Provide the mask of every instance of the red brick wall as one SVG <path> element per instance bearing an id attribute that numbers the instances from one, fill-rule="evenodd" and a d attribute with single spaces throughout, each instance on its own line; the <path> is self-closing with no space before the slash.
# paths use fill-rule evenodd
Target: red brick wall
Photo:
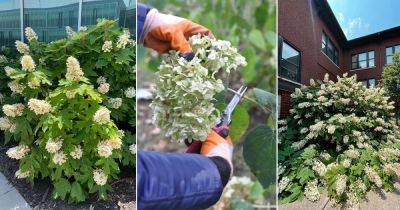
<path id="1" fill-rule="evenodd" d="M 357 74 L 358 80 L 363 80 L 368 79 L 375 78 L 377 82 L 380 80 L 384 65 L 386 64 L 386 47 L 395 45 L 400 44 L 400 37 L 390 38 L 392 39 L 381 40 L 371 43 L 366 44 L 359 46 L 355 46 L 345 52 L 345 64 L 344 69 L 351 75 Z M 351 70 L 351 55 L 370 51 L 375 50 L 375 67 L 359 70 Z"/>
<path id="2" fill-rule="evenodd" d="M 301 83 L 307 85 L 308 85 L 311 78 L 316 79 L 323 79 L 325 74 L 336 75 L 344 73 L 339 68 L 344 65 L 343 55 L 344 53 L 334 35 L 327 27 L 323 21 L 318 16 L 313 0 L 278 0 L 278 34 L 286 41 L 297 48 L 301 53 Z M 338 50 L 339 56 L 339 67 L 332 61 L 321 51 L 322 39 L 323 30 L 332 41 Z"/>
<path id="3" fill-rule="evenodd" d="M 290 94 L 292 94 L 288 91 L 282 90 L 278 90 L 278 93 L 280 97 L 280 109 L 279 118 L 284 118 L 288 116 L 289 115 L 290 103 Z"/>

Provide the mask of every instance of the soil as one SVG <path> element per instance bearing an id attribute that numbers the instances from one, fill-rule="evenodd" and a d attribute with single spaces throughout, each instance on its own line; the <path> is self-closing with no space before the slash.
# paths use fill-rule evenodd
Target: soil
<path id="1" fill-rule="evenodd" d="M 103 209 L 135 209 L 136 189 L 135 168 L 124 167 L 120 166 L 121 171 L 120 178 L 112 183 L 113 191 L 109 193 L 108 201 L 102 201 L 97 199 L 97 195 L 93 194 L 87 201 L 79 204 L 69 204 L 65 201 L 59 199 L 55 200 L 51 197 L 52 186 L 49 179 L 36 180 L 33 186 L 24 180 L 16 179 L 14 175 L 18 168 L 18 161 L 10 159 L 6 154 L 6 151 L 11 147 L 16 145 L 9 145 L 5 146 L 0 146 L 0 171 L 25 199 L 33 209 L 47 209 L 70 210 Z M 0 144 L 3 145 L 1 140 Z M 3 136 L 1 132 L 0 136 Z"/>

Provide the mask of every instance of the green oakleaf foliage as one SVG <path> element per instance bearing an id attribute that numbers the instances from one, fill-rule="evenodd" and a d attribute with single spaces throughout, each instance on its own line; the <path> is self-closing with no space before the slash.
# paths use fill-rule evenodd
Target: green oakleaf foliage
<path id="1" fill-rule="evenodd" d="M 271 185 L 275 185 L 276 179 L 276 137 L 274 131 L 265 125 L 258 125 L 248 134 L 244 142 L 243 149 L 243 155 L 247 165 L 249 166 L 253 174 L 257 177 L 259 181 L 265 189 Z"/>
<path id="2" fill-rule="evenodd" d="M 106 199 L 112 181 L 118 178 L 120 165 L 135 166 L 135 140 L 134 136 L 135 114 L 135 44 L 126 30 L 118 28 L 115 21 L 99 20 L 98 24 L 76 32 L 70 31 L 68 38 L 46 44 L 37 41 L 34 32 L 27 33 L 28 44 L 17 42 L 17 49 L 21 54 L 20 64 L 8 60 L 6 64 L 0 63 L 6 68 L 2 72 L 8 87 L 4 98 L 7 103 L 1 107 L 5 116 L 0 118 L 0 129 L 4 131 L 6 143 L 12 140 L 19 145 L 8 150 L 7 155 L 11 158 L 19 160 L 20 167 L 15 176 L 20 179 L 25 178 L 33 183 L 38 178 L 50 178 L 54 188 L 52 194 L 54 198 L 66 199 L 70 202 L 83 202 L 91 193 L 97 193 L 100 199 Z"/>
<path id="3" fill-rule="evenodd" d="M 395 53 L 392 59 L 392 63 L 385 66 L 383 71 L 382 74 L 382 78 L 381 82 L 382 86 L 386 89 L 389 95 L 395 99 L 397 99 L 397 101 L 400 96 L 400 55 L 399 53 Z"/>

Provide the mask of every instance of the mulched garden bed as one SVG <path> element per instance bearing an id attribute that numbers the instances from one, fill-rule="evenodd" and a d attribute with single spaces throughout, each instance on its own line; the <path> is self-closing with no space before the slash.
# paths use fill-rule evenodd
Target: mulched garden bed
<path id="1" fill-rule="evenodd" d="M 19 192 L 29 204 L 32 208 L 37 209 L 77 210 L 96 209 L 120 209 L 122 205 L 126 209 L 133 209 L 136 195 L 136 189 L 135 168 L 124 167 L 120 167 L 121 170 L 120 179 L 114 181 L 111 185 L 113 187 L 113 191 L 109 193 L 108 201 L 102 201 L 97 199 L 97 194 L 93 194 L 87 201 L 79 204 L 68 204 L 67 201 L 63 201 L 59 199 L 55 200 L 51 197 L 52 186 L 49 179 L 37 180 L 33 186 L 26 181 L 15 178 L 14 174 L 18 169 L 18 161 L 10 159 L 6 154 L 7 150 L 15 145 L 9 145 L 3 146 L 3 142 L 0 140 L 0 171 Z M 129 203 L 128 207 L 121 204 L 126 204 Z"/>

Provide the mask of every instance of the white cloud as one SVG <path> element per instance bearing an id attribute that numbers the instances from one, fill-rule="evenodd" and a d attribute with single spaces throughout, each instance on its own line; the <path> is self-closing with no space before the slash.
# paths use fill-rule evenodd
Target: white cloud
<path id="1" fill-rule="evenodd" d="M 347 38 L 353 36 L 356 31 L 360 31 L 360 30 L 364 31 L 369 29 L 370 25 L 364 21 L 363 20 L 361 17 L 359 17 L 347 19 L 344 14 L 339 12 L 336 16 L 337 19 L 341 26 L 343 31 Z"/>

